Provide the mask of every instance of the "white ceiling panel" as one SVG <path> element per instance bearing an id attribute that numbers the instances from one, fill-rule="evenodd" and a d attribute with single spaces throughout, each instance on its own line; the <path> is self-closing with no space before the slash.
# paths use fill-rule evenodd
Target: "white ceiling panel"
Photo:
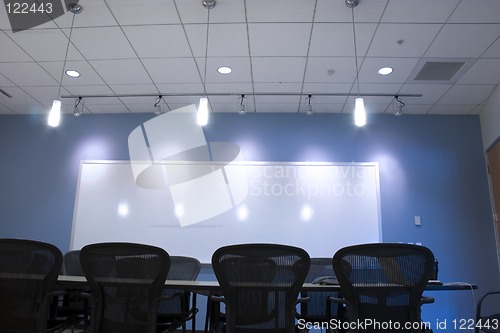
<path id="1" fill-rule="evenodd" d="M 478 57 L 500 36 L 500 24 L 478 24 L 476 25 L 466 24 L 445 25 L 424 56 L 429 57 L 464 57 L 471 58 Z"/>
<path id="2" fill-rule="evenodd" d="M 356 73 L 355 68 L 355 60 L 351 57 L 308 57 L 305 80 L 309 82 L 352 82 Z"/>
<path id="3" fill-rule="evenodd" d="M 452 87 L 443 96 L 438 102 L 438 104 L 449 104 L 472 105 L 477 105 L 483 103 L 487 97 L 491 94 L 495 87 L 494 85 L 461 85 L 457 84 Z"/>
<path id="4" fill-rule="evenodd" d="M 346 6 L 344 1 L 318 0 L 315 17 L 315 22 L 352 22 L 352 10 Z M 354 12 L 354 22 L 379 22 L 387 3 L 387 0 L 371 0 L 369 1 L 364 1 L 362 6 L 357 6 Z"/>
<path id="5" fill-rule="evenodd" d="M 0 63 L 0 72 L 7 78 L 15 84 L 19 86 L 43 86 L 58 85 L 58 81 L 57 81 L 46 72 L 42 67 L 35 63 Z"/>
<path id="6" fill-rule="evenodd" d="M 400 94 L 421 94 L 423 97 L 412 97 L 404 98 L 404 102 L 409 104 L 428 105 L 433 105 L 451 88 L 452 84 L 405 84 L 399 91 Z"/>
<path id="7" fill-rule="evenodd" d="M 196 83 L 201 82 L 201 77 L 197 67 L 195 65 L 195 61 L 191 58 L 173 58 L 165 59 L 144 59 L 143 63 L 155 83 Z"/>
<path id="8" fill-rule="evenodd" d="M 301 82 L 303 79 L 306 59 L 302 57 L 253 57 L 252 60 L 253 80 L 256 82 Z"/>
<path id="9" fill-rule="evenodd" d="M 500 84 L 500 59 L 478 59 L 469 69 L 457 82 L 457 84 L 491 84 L 495 85 Z"/>
<path id="10" fill-rule="evenodd" d="M 216 7 L 210 11 L 210 23 L 240 23 L 245 22 L 245 6 L 243 0 L 232 0 L 230 1 L 218 1 Z M 192 24 L 207 23 L 208 15 L 208 11 L 201 4 L 199 0 L 176 0 L 175 3 L 180 15 L 181 21 L 185 24 Z"/>
<path id="11" fill-rule="evenodd" d="M 365 58 L 359 72 L 359 78 L 361 82 L 374 83 L 385 83 L 389 84 L 396 83 L 405 83 L 414 68 L 417 64 L 419 60 L 418 58 L 373 58 Z M 393 73 L 389 75 L 380 75 L 378 72 L 379 69 L 388 65 L 394 69 Z"/>
<path id="12" fill-rule="evenodd" d="M 427 49 L 434 39 L 436 35 L 440 30 L 442 26 L 441 24 L 381 24 L 378 27 L 373 40 L 368 51 L 367 56 L 384 57 L 420 57 L 424 55 Z"/>
<path id="13" fill-rule="evenodd" d="M 124 31 L 128 40 L 139 57 L 144 58 L 184 57 L 188 57 L 191 56 L 191 51 L 185 35 L 184 30 L 181 25 L 148 25 L 146 26 L 129 26 L 123 27 L 123 32 Z M 144 36 L 148 36 L 147 40 Z"/>
<path id="14" fill-rule="evenodd" d="M 250 44 L 250 55 L 255 56 L 306 56 L 308 52 L 309 39 L 311 31 L 312 24 L 308 23 L 286 23 L 282 24 L 260 23 L 253 23 L 248 25 Z"/>
<path id="15" fill-rule="evenodd" d="M 0 45 L 2 45 L 2 50 L 0 53 L 0 62 L 23 62 L 32 60 L 32 58 L 15 43 L 4 33 L 0 33 Z"/>
<path id="16" fill-rule="evenodd" d="M 34 61 L 61 61 L 65 59 L 68 45 L 68 39 L 63 31 L 56 29 L 46 29 L 44 30 L 36 29 L 14 33 L 10 32 L 6 32 L 9 37 L 26 52 L 27 52 Z M 81 60 L 81 56 L 77 59 L 72 57 L 71 60 Z M 73 52 L 72 55 L 77 54 Z"/>
<path id="17" fill-rule="evenodd" d="M 90 62 L 93 68 L 97 70 L 104 81 L 108 84 L 118 84 L 122 83 L 135 84 L 140 84 L 151 83 L 151 79 L 141 63 L 138 59 L 119 59 L 117 60 L 94 60 Z"/>
<path id="18" fill-rule="evenodd" d="M 122 30 L 118 27 L 102 27 L 98 28 L 77 28 L 72 31 L 72 41 L 73 43 L 87 60 L 106 59 L 113 59 L 136 58 L 137 56 L 124 34 Z"/>
<path id="19" fill-rule="evenodd" d="M 62 60 L 57 62 L 39 62 L 40 66 L 44 68 L 47 72 L 59 82 L 62 75 L 63 79 L 63 85 L 67 86 L 76 85 L 103 85 L 104 82 L 97 72 L 94 69 L 87 61 L 68 61 L 65 63 Z M 76 78 L 71 77 L 65 74 L 63 76 L 63 69 L 64 63 L 66 70 L 75 70 L 80 73 L 80 77 Z"/>
<path id="20" fill-rule="evenodd" d="M 441 0 L 437 1 L 433 0 L 421 0 L 417 1 L 411 0 L 399 0 L 395 1 L 389 1 L 382 18 L 382 22 L 401 23 L 445 23 L 456 8 L 460 0 Z"/>
<path id="21" fill-rule="evenodd" d="M 233 23 L 235 24 L 216 24 L 210 25 L 209 31 L 208 52 L 208 56 L 211 57 L 248 56 L 249 54 L 248 48 L 247 29 L 245 24 Z M 207 24 L 202 25 L 186 25 L 185 28 L 192 49 L 195 57 L 205 57 L 206 49 L 206 30 Z"/>
<path id="22" fill-rule="evenodd" d="M 315 4 L 315 0 L 275 0 L 271 1 L 265 0 L 253 0 L 246 2 L 247 18 L 249 23 L 250 22 L 312 22 Z"/>
<path id="23" fill-rule="evenodd" d="M 169 24 L 176 24 L 180 23 L 178 14 L 173 1 L 157 0 L 143 0 L 139 1 L 135 0 L 106 0 L 106 1 L 114 16 L 120 25 L 146 25 Z"/>
<path id="24" fill-rule="evenodd" d="M 313 28 L 310 45 L 309 56 L 349 56 L 353 57 L 355 53 L 354 46 L 354 36 L 352 23 L 316 23 Z M 358 56 L 363 57 L 366 53 L 369 45 L 372 39 L 377 26 L 374 24 L 356 24 L 356 49 Z"/>
<path id="25" fill-rule="evenodd" d="M 500 3 L 498 0 L 483 0 L 479 1 L 473 0 L 462 0 L 458 6 L 449 19 L 449 23 L 476 23 L 480 24 L 487 23 L 500 23 Z"/>
<path id="26" fill-rule="evenodd" d="M 439 104 L 435 105 L 429 109 L 428 114 L 435 115 L 468 115 L 473 113 L 475 107 L 471 105 L 448 104 Z"/>

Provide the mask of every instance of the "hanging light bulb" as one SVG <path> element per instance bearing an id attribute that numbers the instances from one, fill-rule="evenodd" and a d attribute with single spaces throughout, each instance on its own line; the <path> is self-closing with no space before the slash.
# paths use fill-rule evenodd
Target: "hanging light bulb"
<path id="1" fill-rule="evenodd" d="M 208 100 L 205 96 L 200 98 L 199 107 L 197 113 L 197 124 L 201 126 L 203 126 L 207 125 L 208 121 Z"/>
<path id="2" fill-rule="evenodd" d="M 362 97 L 359 97 L 355 99 L 355 108 L 354 112 L 355 124 L 357 126 L 364 126 L 366 123 L 366 113 L 364 105 L 364 101 Z"/>
<path id="3" fill-rule="evenodd" d="M 52 107 L 49 113 L 48 120 L 48 125 L 52 127 L 56 127 L 58 126 L 60 122 L 61 112 L 61 101 L 59 100 L 54 100 L 52 106 Z"/>

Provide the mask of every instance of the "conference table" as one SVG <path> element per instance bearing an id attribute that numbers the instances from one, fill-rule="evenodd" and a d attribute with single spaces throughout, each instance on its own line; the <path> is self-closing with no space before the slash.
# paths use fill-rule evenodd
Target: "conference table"
<path id="1" fill-rule="evenodd" d="M 193 281 L 181 280 L 165 280 L 165 288 L 183 290 L 207 296 L 217 294 L 221 295 L 221 288 L 218 281 L 203 281 L 197 280 Z M 83 276 L 77 276 L 59 275 L 57 284 L 61 289 L 88 289 L 87 279 Z M 442 283 L 429 283 L 424 290 L 429 291 L 443 291 L 466 290 L 472 290 L 477 289 L 477 285 L 466 283 L 458 282 L 450 283 Z M 340 285 L 333 283 L 318 284 L 312 283 L 304 283 L 301 288 L 301 292 L 337 292 L 341 291 Z M 207 299 L 207 309 L 205 327 L 205 332 L 208 332 L 208 323 L 214 319 L 209 319 L 210 315 L 209 306 L 209 299 Z M 127 281 L 123 281 L 123 283 L 128 283 Z"/>
<path id="2" fill-rule="evenodd" d="M 165 288 L 177 289 L 199 293 L 201 294 L 220 291 L 220 286 L 218 281 L 201 281 L 197 280 L 193 281 L 189 280 L 166 280 L 165 284 Z M 477 285 L 473 284 L 458 282 L 454 282 L 452 283 L 431 283 L 426 286 L 425 290 L 431 291 L 438 290 L 468 290 L 477 289 Z M 57 284 L 63 288 L 80 288 L 88 286 L 86 278 L 82 276 L 59 275 Z M 301 288 L 301 291 L 313 292 L 314 291 L 341 291 L 340 285 L 336 284 L 322 284 L 304 283 Z"/>

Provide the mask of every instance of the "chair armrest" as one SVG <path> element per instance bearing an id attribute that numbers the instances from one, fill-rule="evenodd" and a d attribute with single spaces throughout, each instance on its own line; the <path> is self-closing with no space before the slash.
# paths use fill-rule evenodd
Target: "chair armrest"
<path id="1" fill-rule="evenodd" d="M 209 299 L 212 301 L 222 303 L 226 304 L 225 303 L 225 298 L 223 296 L 211 295 L 210 294 Z"/>
<path id="2" fill-rule="evenodd" d="M 310 301 L 310 297 L 306 297 L 308 296 L 304 297 L 301 297 L 295 300 L 294 305 L 296 306 L 298 304 L 302 304 L 306 303 Z M 299 311 L 295 310 L 295 315 L 297 318 L 301 318 L 301 313 Z"/>
<path id="3" fill-rule="evenodd" d="M 435 299 L 432 297 L 426 296 L 422 296 L 420 303 L 421 305 L 424 304 L 429 304 L 434 303 Z"/>

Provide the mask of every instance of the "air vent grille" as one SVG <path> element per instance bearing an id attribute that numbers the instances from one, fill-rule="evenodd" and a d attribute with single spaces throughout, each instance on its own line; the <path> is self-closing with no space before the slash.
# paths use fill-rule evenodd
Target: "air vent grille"
<path id="1" fill-rule="evenodd" d="M 466 63 L 462 61 L 458 62 L 442 62 L 428 61 L 424 65 L 418 73 L 415 78 L 416 81 L 422 81 L 420 80 L 431 81 L 450 81 L 465 64 Z"/>

